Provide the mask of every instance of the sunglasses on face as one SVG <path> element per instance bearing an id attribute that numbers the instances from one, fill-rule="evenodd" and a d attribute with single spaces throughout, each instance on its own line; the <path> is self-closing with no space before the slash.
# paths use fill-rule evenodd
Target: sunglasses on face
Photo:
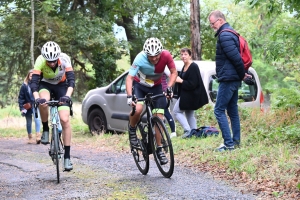
<path id="1" fill-rule="evenodd" d="M 49 64 L 54 63 L 56 63 L 58 61 L 56 60 L 52 61 L 47 61 Z"/>

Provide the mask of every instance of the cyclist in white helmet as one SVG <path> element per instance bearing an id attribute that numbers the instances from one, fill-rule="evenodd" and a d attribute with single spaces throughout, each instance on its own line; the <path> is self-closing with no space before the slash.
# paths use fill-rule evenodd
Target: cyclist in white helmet
<path id="1" fill-rule="evenodd" d="M 167 90 L 168 98 L 171 98 L 172 94 L 171 88 L 175 82 L 177 75 L 177 73 L 174 61 L 169 51 L 163 49 L 163 47 L 159 39 L 155 38 L 149 38 L 145 41 L 143 49 L 135 58 L 130 68 L 129 73 L 126 79 L 127 103 L 130 106 L 136 106 L 136 111 L 134 115 L 129 114 L 129 120 L 130 120 L 128 129 L 129 131 L 130 143 L 134 146 L 138 145 L 136 133 L 136 125 L 140 118 L 140 115 L 142 111 L 143 105 L 132 101 L 132 95 L 134 95 L 138 98 L 143 98 L 149 92 L 155 95 L 163 93 L 161 82 L 165 67 L 167 66 L 171 72 L 170 77 L 168 84 Z M 166 101 L 164 97 L 156 99 L 153 111 L 153 113 L 163 119 L 164 111 L 166 105 Z M 162 165 L 167 163 L 168 161 L 166 157 L 161 148 L 157 148 L 157 154 Z M 156 133 L 156 140 L 159 146 L 163 146 L 159 143 L 160 141 L 160 135 Z M 134 94 L 131 92 L 134 86 Z"/>
<path id="2" fill-rule="evenodd" d="M 35 98 L 35 102 L 39 104 L 39 106 L 42 122 L 43 127 L 43 131 L 41 141 L 42 144 L 49 144 L 49 131 L 48 120 L 49 110 L 47 104 L 44 103 L 52 98 L 51 94 L 53 94 L 55 98 L 60 101 L 60 106 L 58 106 L 59 115 L 62 127 L 63 127 L 63 141 L 65 150 L 64 159 L 64 167 L 67 172 L 73 169 L 73 166 L 70 160 L 71 131 L 70 120 L 69 121 L 70 114 L 69 102 L 70 102 L 72 93 L 75 86 L 75 77 L 73 69 L 70 60 L 69 56 L 62 52 L 58 44 L 52 41 L 49 41 L 43 45 L 41 51 L 41 55 L 36 59 L 33 72 L 32 78 L 31 89 Z"/>

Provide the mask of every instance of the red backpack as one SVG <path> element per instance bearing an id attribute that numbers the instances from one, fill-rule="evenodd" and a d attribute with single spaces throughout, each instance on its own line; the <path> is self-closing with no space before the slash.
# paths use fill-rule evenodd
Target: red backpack
<path id="1" fill-rule="evenodd" d="M 252 56 L 247 42 L 240 34 L 233 30 L 229 29 L 223 29 L 219 34 L 219 36 L 222 32 L 226 31 L 231 32 L 238 36 L 240 45 L 240 52 L 242 59 L 242 60 L 244 64 L 245 71 L 247 72 L 249 68 L 252 64 Z"/>

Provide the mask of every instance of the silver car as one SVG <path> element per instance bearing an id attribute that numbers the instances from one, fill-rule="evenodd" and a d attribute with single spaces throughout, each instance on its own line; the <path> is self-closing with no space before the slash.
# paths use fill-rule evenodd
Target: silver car
<path id="1" fill-rule="evenodd" d="M 127 96 L 125 88 L 125 84 L 128 71 L 125 72 L 107 86 L 90 90 L 86 95 L 82 103 L 82 119 L 89 127 L 91 133 L 97 133 L 110 131 L 117 132 L 127 132 L 129 113 L 131 109 L 127 104 Z M 239 91 L 239 105 L 242 107 L 258 107 L 262 108 L 262 104 L 264 99 L 258 75 L 254 69 L 250 68 L 249 70 L 254 76 L 256 83 L 255 85 L 247 85 L 243 83 Z M 211 61 L 193 61 L 198 64 L 200 71 L 209 99 L 209 103 L 213 105 L 216 99 L 218 87 L 215 74 L 215 62 Z M 177 71 L 180 71 L 184 65 L 182 61 L 175 61 Z M 176 99 L 172 104 L 176 103 Z"/>

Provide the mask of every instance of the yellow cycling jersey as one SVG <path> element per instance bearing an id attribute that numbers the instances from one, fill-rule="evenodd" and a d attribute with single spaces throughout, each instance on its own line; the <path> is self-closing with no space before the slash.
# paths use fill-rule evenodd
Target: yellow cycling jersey
<path id="1" fill-rule="evenodd" d="M 67 54 L 63 53 L 62 52 L 58 58 L 58 66 L 55 71 L 50 67 L 48 66 L 46 62 L 47 62 L 45 58 L 41 55 L 37 58 L 34 67 L 33 74 L 41 75 L 41 73 L 43 74 L 43 78 L 44 79 L 40 80 L 55 85 L 66 80 L 66 72 L 73 71 L 73 69 L 71 63 L 70 58 Z"/>

